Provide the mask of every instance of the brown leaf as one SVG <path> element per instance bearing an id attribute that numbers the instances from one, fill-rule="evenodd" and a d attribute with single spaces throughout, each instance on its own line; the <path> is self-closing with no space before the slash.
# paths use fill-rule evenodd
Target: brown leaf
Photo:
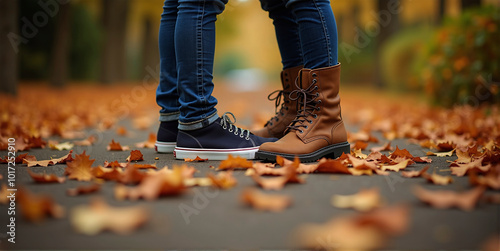
<path id="1" fill-rule="evenodd" d="M 460 176 L 464 176 L 468 171 L 473 170 L 480 172 L 485 173 L 491 168 L 491 164 L 486 165 L 482 166 L 482 162 L 484 158 L 480 158 L 470 162 L 462 164 L 463 163 L 452 163 L 451 167 L 450 168 L 452 172 L 453 175 Z"/>
<path id="2" fill-rule="evenodd" d="M 90 146 L 94 144 L 92 143 L 94 143 L 96 139 L 94 135 L 90 135 L 89 137 L 83 140 L 79 141 L 74 141 L 73 144 L 79 146 Z"/>
<path id="3" fill-rule="evenodd" d="M 351 195 L 334 195 L 331 199 L 331 203 L 334 207 L 341 208 L 352 208 L 358 211 L 366 212 L 382 206 L 383 202 L 378 188 L 373 188 L 371 189 L 361 189 L 358 193 Z"/>
<path id="4" fill-rule="evenodd" d="M 247 169 L 250 170 L 254 170 L 256 174 L 262 176 L 262 175 L 281 176 L 285 175 L 287 172 L 287 168 L 283 167 L 279 168 L 274 168 L 275 165 L 274 164 L 264 163 L 256 162 L 258 163 L 254 163 L 252 169 Z"/>
<path id="5" fill-rule="evenodd" d="M 253 164 L 253 162 L 239 156 L 233 157 L 233 156 L 229 154 L 227 159 L 222 161 L 221 162 L 217 170 L 221 170 L 238 169 L 245 169 L 252 168 Z"/>
<path id="6" fill-rule="evenodd" d="M 109 168 L 104 168 L 100 166 L 93 168 L 92 169 L 92 175 L 96 178 L 105 180 L 110 181 L 119 181 L 122 175 L 122 170 L 115 167 Z"/>
<path id="7" fill-rule="evenodd" d="M 136 143 L 135 146 L 139 148 L 155 148 L 156 138 L 156 134 L 154 133 L 150 133 L 147 140 L 143 142 Z"/>
<path id="8" fill-rule="evenodd" d="M 24 159 L 24 162 L 27 163 L 28 167 L 37 166 L 37 165 L 40 166 L 46 167 L 49 165 L 53 165 L 57 164 L 68 163 L 72 161 L 73 160 L 72 155 L 72 150 L 70 150 L 70 151 L 68 154 L 56 159 L 46 160 L 37 161 L 35 160 L 30 160 Z"/>
<path id="9" fill-rule="evenodd" d="M 17 155 L 14 160 L 15 163 L 18 164 L 24 163 L 23 162 L 24 159 L 32 161 L 36 161 L 36 157 L 31 155 L 28 155 L 28 153 L 24 153 L 24 154 Z M 0 157 L 0 163 L 8 163 L 9 156 L 6 156 L 3 158 Z"/>
<path id="10" fill-rule="evenodd" d="M 410 210 L 410 206 L 403 204 L 394 205 L 394 206 L 379 208 L 374 210 L 368 213 L 360 215 L 357 219 L 359 225 L 372 225 L 377 227 L 380 231 L 389 235 L 394 236 L 400 235 L 406 232 L 409 227 L 410 220 L 409 216 Z"/>
<path id="11" fill-rule="evenodd" d="M 131 161 L 140 161 L 144 160 L 143 158 L 143 154 L 139 151 L 141 150 L 133 150 L 129 153 L 131 154 L 127 157 L 126 161 L 130 162 Z"/>
<path id="12" fill-rule="evenodd" d="M 226 172 L 221 172 L 216 175 L 212 174 L 213 173 L 208 173 L 207 176 L 211 181 L 213 185 L 214 186 L 221 189 L 228 189 L 233 187 L 236 186 L 237 182 L 232 173 L 232 171 L 228 171 Z"/>
<path id="13" fill-rule="evenodd" d="M 90 205 L 81 205 L 76 207 L 71 210 L 70 221 L 73 227 L 79 232 L 88 235 L 95 235 L 103 231 L 108 230 L 120 234 L 129 234 L 147 222 L 150 214 L 149 210 L 141 206 L 129 207 L 121 207 L 121 208 L 109 206 L 103 199 L 95 199 L 90 202 Z"/>
<path id="14" fill-rule="evenodd" d="M 454 207 L 456 207 L 466 211 L 471 211 L 475 206 L 486 189 L 483 187 L 475 187 L 474 189 L 461 193 L 449 190 L 431 191 L 423 188 L 417 185 L 413 190 L 414 195 L 425 203 L 426 203 L 436 208 L 443 209 Z"/>
<path id="15" fill-rule="evenodd" d="M 35 182 L 40 183 L 62 183 L 65 181 L 65 177 L 58 177 L 57 175 L 53 174 L 48 175 L 44 172 L 43 174 L 37 174 L 32 172 L 30 168 L 26 168 L 28 173 Z"/>
<path id="16" fill-rule="evenodd" d="M 404 177 L 410 178 L 415 177 L 419 177 L 429 169 L 429 166 L 427 166 L 422 169 L 418 171 L 405 171 L 401 172 L 401 175 Z"/>
<path id="17" fill-rule="evenodd" d="M 356 141 L 354 145 L 351 145 L 351 149 L 355 149 L 364 150 L 368 147 L 368 143 L 367 143 L 363 141 Z"/>
<path id="18" fill-rule="evenodd" d="M 17 193 L 16 199 L 20 206 L 20 210 L 22 215 L 28 220 L 32 222 L 39 222 L 43 220 L 48 216 L 55 218 L 60 218 L 64 217 L 65 213 L 64 208 L 54 202 L 51 196 L 45 195 L 37 195 L 33 194 L 24 188 L 20 188 Z"/>
<path id="19" fill-rule="evenodd" d="M 115 160 L 116 161 L 111 162 L 105 161 L 104 163 L 104 167 L 109 168 L 113 168 L 118 167 L 122 168 L 126 167 L 129 163 L 127 162 L 119 163 L 119 162 Z"/>
<path id="20" fill-rule="evenodd" d="M 75 188 L 69 188 L 66 190 L 66 194 L 69 196 L 75 196 L 89 194 L 98 192 L 101 188 L 101 185 L 96 183 L 91 184 L 86 186 L 79 186 Z"/>
<path id="21" fill-rule="evenodd" d="M 409 152 L 408 150 L 404 149 L 399 149 L 397 145 L 396 148 L 396 150 L 389 155 L 389 158 L 394 159 L 398 158 L 399 157 L 407 159 L 413 159 L 413 157 Z"/>
<path id="22" fill-rule="evenodd" d="M 476 171 L 472 170 L 469 174 L 469 181 L 471 185 L 479 186 L 483 186 L 496 190 L 500 190 L 500 173 L 492 172 L 487 173 L 485 176 L 478 176 Z"/>
<path id="23" fill-rule="evenodd" d="M 453 182 L 453 179 L 450 177 L 452 176 L 445 176 L 439 175 L 435 173 L 429 175 L 428 173 L 422 173 L 422 176 L 430 182 L 437 185 L 447 185 Z"/>
<path id="24" fill-rule="evenodd" d="M 146 174 L 140 171 L 139 170 L 136 164 L 128 164 L 124 169 L 123 173 L 121 173 L 118 179 L 118 181 L 124 184 L 137 184 L 141 182 L 146 176 Z"/>
<path id="25" fill-rule="evenodd" d="M 128 146 L 123 146 L 123 148 L 119 142 L 115 142 L 113 138 L 111 142 L 107 147 L 107 150 L 110 151 L 126 151 L 130 149 Z"/>
<path id="26" fill-rule="evenodd" d="M 391 147 L 391 142 L 388 142 L 383 145 L 378 147 L 374 147 L 370 149 L 371 152 L 375 152 L 388 151 L 393 151 L 394 149 L 395 148 Z"/>
<path id="27" fill-rule="evenodd" d="M 347 174 L 351 174 L 347 167 L 341 160 L 335 159 L 336 160 L 328 159 L 321 159 L 317 167 L 316 171 L 319 173 L 332 173 Z"/>
<path id="28" fill-rule="evenodd" d="M 454 150 L 452 150 L 448 152 L 440 152 L 436 153 L 428 151 L 426 154 L 428 156 L 432 156 L 445 157 L 449 157 L 453 155 Z"/>
<path id="29" fill-rule="evenodd" d="M 405 169 L 410 161 L 410 159 L 407 159 L 395 165 L 382 165 L 381 168 L 384 171 L 388 170 L 398 172 L 402 169 Z"/>
<path id="30" fill-rule="evenodd" d="M 203 159 L 198 156 L 197 155 L 195 159 L 185 158 L 184 161 L 187 162 L 205 162 L 209 160 L 207 159 Z"/>
<path id="31" fill-rule="evenodd" d="M 240 199 L 243 204 L 248 205 L 258 210 L 267 211 L 278 212 L 282 211 L 291 205 L 292 201 L 290 197 L 285 195 L 277 195 L 267 194 L 260 192 L 256 189 L 252 188 L 245 188 L 240 195 Z"/>
<path id="32" fill-rule="evenodd" d="M 117 128 L 116 133 L 118 135 L 122 136 L 126 136 L 128 133 L 127 129 L 125 127 L 121 126 Z"/>
<path id="33" fill-rule="evenodd" d="M 90 156 L 85 154 L 85 150 L 83 153 L 79 155 L 75 155 L 75 159 L 72 161 L 67 163 L 67 167 L 65 170 L 65 175 L 69 175 L 68 179 L 75 179 L 81 181 L 89 181 L 94 177 L 93 174 L 91 166 L 95 160 L 96 159 L 89 159 Z"/>

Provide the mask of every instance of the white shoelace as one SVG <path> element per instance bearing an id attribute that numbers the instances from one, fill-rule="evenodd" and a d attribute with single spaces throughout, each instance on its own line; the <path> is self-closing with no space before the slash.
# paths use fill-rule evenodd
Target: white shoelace
<path id="1" fill-rule="evenodd" d="M 248 141 L 250 136 L 250 131 L 245 129 L 238 128 L 238 127 L 234 125 L 236 121 L 236 119 L 233 113 L 229 112 L 225 112 L 222 116 L 221 123 L 223 129 L 227 130 L 228 128 L 228 131 L 234 133 L 234 135 L 240 136 L 240 138 L 244 138 Z M 246 132 L 246 136 L 245 138 L 245 134 Z"/>

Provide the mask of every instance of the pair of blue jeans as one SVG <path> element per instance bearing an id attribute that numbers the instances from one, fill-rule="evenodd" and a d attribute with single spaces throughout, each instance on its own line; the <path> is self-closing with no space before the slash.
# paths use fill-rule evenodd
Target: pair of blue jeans
<path id="1" fill-rule="evenodd" d="M 269 17 L 273 20 L 274 25 L 279 48 L 282 59 L 283 69 L 291 68 L 302 65 L 308 69 L 313 69 L 333 66 L 338 64 L 338 41 L 337 28 L 335 18 L 331 8 L 329 0 L 260 0 L 262 8 L 269 13 Z"/>
<path id="2" fill-rule="evenodd" d="M 179 120 L 179 130 L 192 130 L 204 127 L 218 119 L 216 107 L 217 99 L 211 95 L 214 87 L 213 80 L 213 69 L 215 46 L 215 23 L 218 14 L 223 12 L 227 0 L 165 0 L 161 19 L 159 35 L 160 63 L 160 81 L 156 94 L 157 103 L 161 107 L 160 114 L 160 121 L 168 121 Z"/>

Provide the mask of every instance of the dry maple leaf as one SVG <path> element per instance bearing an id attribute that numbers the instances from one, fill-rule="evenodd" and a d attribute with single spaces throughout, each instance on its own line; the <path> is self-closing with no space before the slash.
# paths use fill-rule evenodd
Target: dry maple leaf
<path id="1" fill-rule="evenodd" d="M 31 155 L 28 155 L 28 153 L 24 153 L 24 154 L 17 155 L 14 160 L 15 163 L 18 164 L 23 163 L 23 161 L 24 159 L 32 161 L 36 161 L 36 157 Z M 0 157 L 0 163 L 8 163 L 8 156 L 6 156 L 3 158 Z"/>
<path id="2" fill-rule="evenodd" d="M 197 157 L 193 159 L 187 158 L 184 159 L 185 162 L 205 162 L 209 160 L 207 159 L 203 159 L 198 156 L 195 156 Z"/>
<path id="3" fill-rule="evenodd" d="M 446 157 L 450 157 L 454 154 L 452 153 L 456 150 L 452 150 L 448 152 L 439 152 L 437 153 L 428 151 L 426 154 L 428 156 Z"/>
<path id="4" fill-rule="evenodd" d="M 128 207 L 111 207 L 102 199 L 95 199 L 90 202 L 90 205 L 81 205 L 76 207 L 71 210 L 70 221 L 73 227 L 79 232 L 88 235 L 95 235 L 106 230 L 121 234 L 129 234 L 147 222 L 150 214 L 148 209 L 142 206 Z"/>
<path id="5" fill-rule="evenodd" d="M 491 164 L 488 164 L 483 166 L 482 164 L 484 157 L 477 159 L 468 163 L 453 163 L 449 166 L 451 170 L 453 175 L 460 176 L 464 176 L 468 171 L 473 170 L 480 172 L 485 173 L 491 168 Z"/>
<path id="6" fill-rule="evenodd" d="M 437 185 L 447 185 L 453 182 L 453 178 L 452 180 L 451 176 L 445 176 L 439 175 L 434 172 L 433 174 L 423 173 L 422 172 L 422 176 L 430 182 Z"/>
<path id="7" fill-rule="evenodd" d="M 348 156 L 349 162 L 351 163 L 354 169 L 359 170 L 373 170 L 377 169 L 376 163 L 375 165 L 374 163 L 361 159 L 359 159 L 353 156 L 349 155 Z"/>
<path id="8" fill-rule="evenodd" d="M 253 162 L 239 156 L 233 157 L 233 156 L 229 154 L 227 159 L 222 161 L 221 162 L 217 170 L 239 169 L 245 169 L 252 168 L 253 164 Z"/>
<path id="9" fill-rule="evenodd" d="M 396 146 L 396 150 L 389 155 L 389 158 L 394 159 L 395 159 L 399 157 L 407 159 L 413 159 L 413 155 L 410 154 L 408 150 L 404 149 L 399 149 L 398 146 Z"/>
<path id="10" fill-rule="evenodd" d="M 410 178 L 415 177 L 419 177 L 429 169 L 429 166 L 427 166 L 422 169 L 418 171 L 405 171 L 401 172 L 401 175 L 404 177 Z"/>
<path id="11" fill-rule="evenodd" d="M 355 144 L 353 145 L 351 145 L 351 149 L 355 149 L 364 150 L 368 147 L 368 143 L 363 141 L 355 141 Z"/>
<path id="12" fill-rule="evenodd" d="M 280 195 L 266 194 L 261 192 L 256 189 L 252 188 L 245 188 L 240 195 L 240 200 L 243 204 L 248 205 L 258 210 L 267 211 L 278 212 L 282 211 L 288 207 L 292 204 L 292 199 L 288 196 L 284 195 Z"/>
<path id="13" fill-rule="evenodd" d="M 105 168 L 101 166 L 96 167 L 92 168 L 92 174 L 94 178 L 110 181 L 118 181 L 121 177 L 122 173 L 121 169 L 119 169 L 115 167 L 109 168 Z"/>
<path id="14" fill-rule="evenodd" d="M 117 128 L 116 133 L 118 135 L 122 136 L 126 136 L 128 133 L 127 129 L 125 127 L 121 126 Z"/>
<path id="15" fill-rule="evenodd" d="M 494 172 L 490 172 L 488 173 L 484 176 L 478 176 L 476 170 L 475 172 L 474 170 L 470 172 L 469 177 L 469 181 L 471 185 L 479 186 L 483 186 L 496 190 L 500 190 L 500 173 Z"/>
<path id="16" fill-rule="evenodd" d="M 46 218 L 44 217 L 50 216 L 54 218 L 60 218 L 64 217 L 65 213 L 64 208 L 54 202 L 51 196 L 45 195 L 37 195 L 31 194 L 26 188 L 20 188 L 17 193 L 16 199 L 20 206 L 20 210 L 22 215 L 28 220 L 32 222 L 39 222 Z"/>
<path id="17" fill-rule="evenodd" d="M 140 171 L 139 170 L 136 164 L 130 164 L 125 167 L 123 172 L 119 176 L 117 181 L 124 184 L 137 184 L 141 182 L 146 176 L 146 174 Z"/>
<path id="18" fill-rule="evenodd" d="M 155 148 L 156 138 L 156 134 L 154 133 L 150 133 L 147 140 L 143 142 L 136 143 L 135 146 L 139 148 Z"/>
<path id="19" fill-rule="evenodd" d="M 44 172 L 43 174 L 37 174 L 32 172 L 30 168 L 26 168 L 28 173 L 35 182 L 40 183 L 62 183 L 67 179 L 64 177 L 58 177 L 57 175 L 53 174 L 48 175 Z"/>
<path id="20" fill-rule="evenodd" d="M 127 146 L 123 146 L 123 148 L 119 142 L 115 142 L 113 138 L 112 140 L 108 146 L 107 145 L 107 150 L 110 151 L 126 151 L 131 149 Z"/>
<path id="21" fill-rule="evenodd" d="M 281 176 L 285 175 L 287 172 L 287 168 L 283 167 L 279 168 L 273 168 L 276 166 L 273 164 L 256 162 L 258 163 L 253 163 L 253 165 L 251 169 L 247 169 L 247 171 L 253 170 L 255 174 L 262 176 L 262 175 Z"/>
<path id="22" fill-rule="evenodd" d="M 391 142 L 388 142 L 383 145 L 378 147 L 374 147 L 370 149 L 371 152 L 375 152 L 388 151 L 393 151 L 394 149 L 395 148 L 391 147 Z"/>
<path id="23" fill-rule="evenodd" d="M 126 161 L 130 162 L 131 161 L 140 161 L 144 160 L 143 158 L 143 154 L 139 151 L 141 150 L 133 150 L 129 153 L 131 154 L 127 157 Z"/>
<path id="24" fill-rule="evenodd" d="M 94 177 L 91 166 L 95 160 L 96 159 L 89 159 L 90 156 L 85 154 L 85 150 L 83 153 L 79 155 L 75 155 L 75 159 L 72 161 L 67 163 L 67 167 L 65 170 L 65 174 L 69 175 L 68 179 L 75 179 L 81 181 L 89 181 Z"/>
<path id="25" fill-rule="evenodd" d="M 78 141 L 74 141 L 73 144 L 79 146 L 89 146 L 93 145 L 94 141 L 95 143 L 96 137 L 94 135 L 90 135 L 89 137 L 83 140 Z"/>
<path id="26" fill-rule="evenodd" d="M 358 224 L 363 225 L 372 225 L 377 227 L 380 231 L 389 235 L 394 236 L 400 235 L 406 232 L 409 227 L 410 221 L 409 212 L 410 214 L 410 207 L 405 204 L 398 204 L 393 206 L 377 208 L 373 211 L 361 215 L 356 218 Z"/>
<path id="27" fill-rule="evenodd" d="M 127 162 L 119 163 L 119 162 L 115 160 L 116 161 L 111 162 L 105 161 L 104 163 L 104 167 L 109 168 L 113 168 L 118 167 L 122 168 L 126 167 L 129 163 Z"/>
<path id="28" fill-rule="evenodd" d="M 388 170 L 396 172 L 398 172 L 402 169 L 405 169 L 408 165 L 410 161 L 410 159 L 405 159 L 405 160 L 395 165 L 382 165 L 381 168 L 384 171 Z"/>
<path id="29" fill-rule="evenodd" d="M 454 207 L 457 207 L 461 209 L 466 211 L 470 211 L 474 208 L 477 203 L 479 199 L 483 194 L 485 190 L 485 188 L 481 186 L 465 192 L 460 193 L 453 191 L 449 190 L 433 191 L 427 190 L 419 186 L 415 186 L 413 190 L 414 195 L 425 203 L 426 203 L 436 208 L 443 209 Z"/>
<path id="30" fill-rule="evenodd" d="M 331 204 L 338 208 L 352 208 L 358 211 L 366 212 L 382 206 L 383 202 L 378 188 L 374 188 L 370 189 L 361 189 L 358 193 L 351 195 L 334 195 L 331 199 Z"/>
<path id="31" fill-rule="evenodd" d="M 316 172 L 321 173 L 328 173 L 347 174 L 351 174 L 351 173 L 345 164 L 341 160 L 337 159 L 321 159 L 318 164 L 316 170 Z"/>
<path id="32" fill-rule="evenodd" d="M 207 176 L 211 181 L 213 186 L 214 186 L 221 189 L 228 189 L 233 187 L 236 186 L 237 182 L 232 173 L 232 171 L 227 171 L 229 172 L 221 172 L 216 175 L 212 174 L 213 173 L 208 173 Z"/>
<path id="33" fill-rule="evenodd" d="M 365 159 L 369 156 L 367 155 L 363 153 L 362 153 L 361 149 L 353 149 L 355 150 L 351 151 L 351 155 L 357 158 L 364 159 Z"/>
<path id="34" fill-rule="evenodd" d="M 73 160 L 72 155 L 72 150 L 70 150 L 70 152 L 66 155 L 63 156 L 59 158 L 48 160 L 39 160 L 41 161 L 34 160 L 30 160 L 24 159 L 24 162 L 29 166 L 27 167 L 38 166 L 36 165 L 46 167 L 49 165 L 52 165 L 66 163 L 70 162 Z"/>
<path id="35" fill-rule="evenodd" d="M 89 194 L 98 192 L 101 188 L 101 185 L 96 183 L 91 184 L 86 186 L 79 186 L 75 188 L 69 188 L 66 190 L 66 194 L 69 196 L 75 196 Z"/>
<path id="36" fill-rule="evenodd" d="M 49 143 L 49 148 L 53 150 L 60 150 L 58 151 L 67 150 L 71 150 L 74 146 L 74 144 L 70 142 L 66 142 L 60 143 L 56 141 L 53 141 L 49 140 L 48 145 Z"/>

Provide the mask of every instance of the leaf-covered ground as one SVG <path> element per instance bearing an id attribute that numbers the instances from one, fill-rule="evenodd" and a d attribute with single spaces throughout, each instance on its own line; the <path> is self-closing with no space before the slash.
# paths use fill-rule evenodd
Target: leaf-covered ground
<path id="1" fill-rule="evenodd" d="M 201 159 L 175 160 L 171 154 L 157 154 L 152 147 L 158 123 L 153 84 L 116 87 L 70 87 L 61 91 L 35 86 L 23 86 L 17 99 L 2 96 L 0 118 L 0 163 L 8 154 L 8 138 L 16 137 L 16 186 L 15 244 L 9 243 L 7 187 L 2 189 L 0 211 L 0 246 L 9 249 L 67 249 L 238 248 L 403 249 L 479 249 L 498 250 L 500 218 L 500 112 L 497 107 L 461 107 L 445 109 L 426 106 L 415 97 L 389 95 L 375 92 L 346 89 L 342 91 L 343 115 L 347 123 L 352 151 L 336 160 L 323 160 L 317 163 L 307 164 L 280 159 L 274 164 L 235 158 L 224 161 L 208 161 Z M 231 111 L 238 117 L 238 124 L 250 128 L 261 126 L 274 110 L 273 103 L 265 100 L 271 89 L 252 93 L 233 92 L 229 86 L 221 85 L 216 88 L 220 112 Z M 0 165 L 1 185 L 9 185 L 8 163 Z"/>

